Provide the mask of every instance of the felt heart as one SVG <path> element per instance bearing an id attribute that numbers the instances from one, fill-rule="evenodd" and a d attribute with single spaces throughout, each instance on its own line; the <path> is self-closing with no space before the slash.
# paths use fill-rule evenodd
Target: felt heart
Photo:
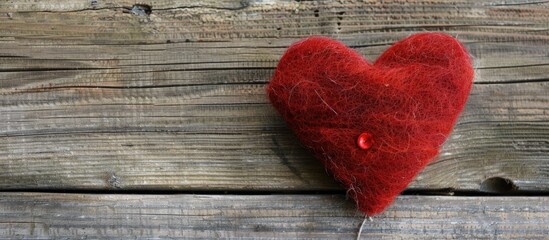
<path id="1" fill-rule="evenodd" d="M 313 154 L 322 162 L 330 173 L 348 189 L 347 193 L 354 199 L 359 210 L 370 216 L 382 212 L 413 179 L 438 153 L 440 147 L 449 135 L 465 104 L 471 88 L 474 73 L 469 55 L 466 50 L 456 39 L 441 33 L 420 33 L 399 41 L 383 53 L 372 65 L 354 50 L 337 41 L 323 37 L 311 37 L 293 44 L 281 58 L 273 78 L 266 89 L 270 100 L 303 145 L 312 150 Z"/>

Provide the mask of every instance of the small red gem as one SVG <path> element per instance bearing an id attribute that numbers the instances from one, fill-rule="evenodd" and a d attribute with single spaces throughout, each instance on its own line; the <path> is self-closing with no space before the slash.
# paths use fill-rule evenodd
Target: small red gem
<path id="1" fill-rule="evenodd" d="M 360 134 L 357 140 L 357 143 L 358 147 L 364 150 L 368 150 L 372 146 L 374 142 L 373 137 L 374 136 L 369 133 L 365 132 Z"/>

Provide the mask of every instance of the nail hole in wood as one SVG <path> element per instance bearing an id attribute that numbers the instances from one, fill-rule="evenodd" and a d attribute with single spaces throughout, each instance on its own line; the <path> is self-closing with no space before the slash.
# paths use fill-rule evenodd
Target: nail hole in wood
<path id="1" fill-rule="evenodd" d="M 131 12 L 136 15 L 141 16 L 146 16 L 151 14 L 152 12 L 152 7 L 151 5 L 143 4 L 134 4 L 132 7 Z"/>
<path id="2" fill-rule="evenodd" d="M 512 180 L 500 177 L 493 177 L 487 179 L 482 182 L 480 186 L 480 190 L 483 192 L 494 193 L 509 193 L 518 190 L 518 186 L 515 185 L 512 181 Z"/>

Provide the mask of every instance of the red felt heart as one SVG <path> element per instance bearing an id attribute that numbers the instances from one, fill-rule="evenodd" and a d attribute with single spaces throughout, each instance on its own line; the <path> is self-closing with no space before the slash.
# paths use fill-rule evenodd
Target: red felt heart
<path id="1" fill-rule="evenodd" d="M 323 37 L 311 37 L 293 44 L 283 56 L 267 89 L 270 100 L 303 145 L 310 149 L 334 177 L 342 183 L 361 211 L 369 215 L 381 213 L 413 179 L 438 153 L 440 147 L 449 135 L 469 95 L 474 74 L 470 58 L 466 50 L 456 39 L 441 33 L 419 33 L 411 36 L 395 44 L 384 52 L 373 65 L 355 51 L 337 41 Z"/>

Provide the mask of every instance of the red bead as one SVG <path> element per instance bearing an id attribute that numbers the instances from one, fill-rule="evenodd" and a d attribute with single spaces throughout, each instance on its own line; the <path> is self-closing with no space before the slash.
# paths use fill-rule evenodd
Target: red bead
<path id="1" fill-rule="evenodd" d="M 374 142 L 373 135 L 369 134 L 371 133 L 364 132 L 360 134 L 357 140 L 357 143 L 358 147 L 364 150 L 368 150 L 372 146 Z"/>

